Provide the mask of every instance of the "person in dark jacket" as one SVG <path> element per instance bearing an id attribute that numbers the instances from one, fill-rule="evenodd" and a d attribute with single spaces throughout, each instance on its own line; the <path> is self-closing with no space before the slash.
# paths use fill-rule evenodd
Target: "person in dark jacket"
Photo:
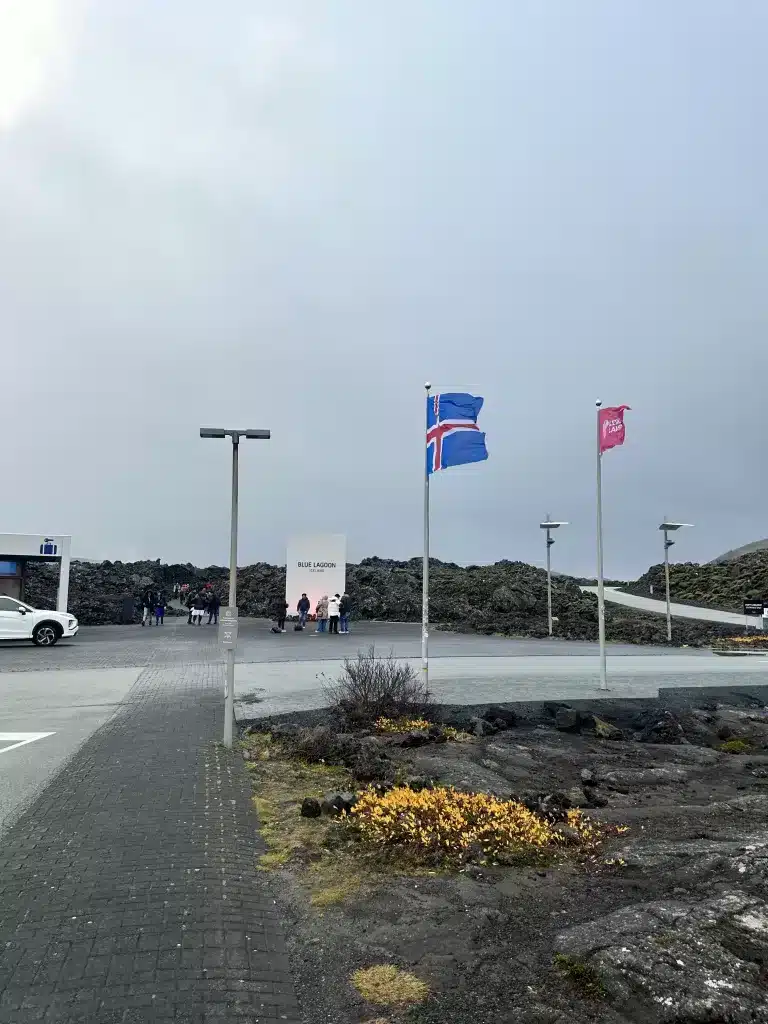
<path id="1" fill-rule="evenodd" d="M 195 595 L 192 605 L 192 623 L 198 625 L 202 625 L 202 621 L 206 605 L 206 601 L 202 594 Z"/>
<path id="2" fill-rule="evenodd" d="M 188 609 L 188 624 L 192 625 L 193 617 L 193 608 L 195 597 L 191 592 L 189 592 L 185 602 Z"/>
<path id="3" fill-rule="evenodd" d="M 279 632 L 286 632 L 285 626 L 288 603 L 284 598 L 275 598 L 272 607 L 272 613 L 276 623 L 276 627 Z"/>
<path id="4" fill-rule="evenodd" d="M 208 612 L 208 624 L 218 624 L 219 616 L 219 612 L 221 604 L 219 597 L 214 593 L 212 592 L 209 597 L 207 606 Z"/>
<path id="5" fill-rule="evenodd" d="M 351 609 L 351 601 L 348 594 L 345 592 L 342 596 L 339 604 L 340 626 L 340 631 L 343 635 L 349 633 L 349 620 Z"/>
<path id="6" fill-rule="evenodd" d="M 156 604 L 156 597 L 151 589 L 147 589 L 142 596 L 142 626 L 148 625 L 152 626 L 152 616 L 154 612 Z"/>
<path id="7" fill-rule="evenodd" d="M 310 602 L 306 593 L 303 593 L 297 605 L 297 609 L 299 617 L 299 623 L 302 629 L 306 624 L 310 608 Z"/>
<path id="8" fill-rule="evenodd" d="M 165 597 L 161 592 L 156 595 L 154 612 L 155 616 L 155 626 L 164 625 L 164 615 L 166 603 Z"/>

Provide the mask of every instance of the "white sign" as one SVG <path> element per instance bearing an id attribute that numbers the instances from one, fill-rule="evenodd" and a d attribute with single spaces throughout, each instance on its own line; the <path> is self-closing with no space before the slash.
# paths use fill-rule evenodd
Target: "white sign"
<path id="1" fill-rule="evenodd" d="M 10 558 L 59 560 L 59 582 L 56 607 L 57 611 L 67 612 L 70 568 L 71 537 L 66 535 L 44 534 L 0 534 L 0 559 Z"/>
<path id="2" fill-rule="evenodd" d="M 221 607 L 220 612 L 218 636 L 219 644 L 224 647 L 236 647 L 237 643 L 238 629 L 238 607 L 232 608 L 228 607 Z"/>
<path id="3" fill-rule="evenodd" d="M 71 538 L 67 536 L 47 534 L 31 535 L 7 534 L 0 534 L 0 556 L 59 558 L 68 553 Z"/>
<path id="4" fill-rule="evenodd" d="M 289 538 L 286 562 L 286 598 L 289 614 L 294 615 L 303 592 L 307 594 L 310 602 L 310 613 L 314 613 L 317 604 L 322 596 L 342 595 L 345 591 L 346 581 L 346 536 L 338 534 L 305 535 Z"/>

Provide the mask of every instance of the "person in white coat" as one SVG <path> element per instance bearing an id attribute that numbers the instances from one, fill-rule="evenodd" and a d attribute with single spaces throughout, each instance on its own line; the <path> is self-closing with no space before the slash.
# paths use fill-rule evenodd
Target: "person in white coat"
<path id="1" fill-rule="evenodd" d="M 328 600 L 329 633 L 338 635 L 339 629 L 340 601 L 340 595 L 336 594 Z"/>

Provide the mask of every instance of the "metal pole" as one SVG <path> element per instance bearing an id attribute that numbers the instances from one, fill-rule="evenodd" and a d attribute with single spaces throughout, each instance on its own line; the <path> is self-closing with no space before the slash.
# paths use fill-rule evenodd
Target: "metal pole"
<path id="1" fill-rule="evenodd" d="M 238 529 L 238 468 L 239 438 L 237 434 L 232 434 L 232 441 L 231 529 L 230 548 L 229 606 L 232 614 L 236 614 L 237 533 Z M 224 745 L 231 748 L 233 742 L 234 704 L 235 648 L 229 647 L 227 651 L 227 670 L 224 731 Z"/>
<path id="2" fill-rule="evenodd" d="M 429 629 L 429 528 L 430 524 L 429 509 L 429 482 L 430 476 L 427 468 L 426 443 L 424 449 L 424 541 L 423 564 L 422 615 L 422 670 L 425 689 L 428 691 L 429 677 L 428 645 Z M 428 401 L 431 386 L 428 382 L 425 386 Z"/>
<path id="3" fill-rule="evenodd" d="M 600 408 L 602 403 L 599 399 L 596 403 L 597 409 L 597 470 L 596 476 L 597 490 L 597 550 L 598 572 L 598 614 L 599 638 L 600 690 L 608 690 L 607 677 L 605 634 L 604 572 L 603 567 L 602 495 L 600 436 Z"/>
<path id="4" fill-rule="evenodd" d="M 546 529 L 546 540 L 547 590 L 548 612 L 548 630 L 550 638 L 553 634 L 552 598 L 551 579 L 551 557 L 550 553 L 552 542 L 550 529 Z M 550 518 L 548 513 L 548 519 Z"/>
<path id="5" fill-rule="evenodd" d="M 666 601 L 667 638 L 670 643 L 672 638 L 670 594 L 669 560 L 668 555 L 670 544 L 668 537 L 668 533 L 666 529 L 663 530 L 664 538 L 664 559 L 665 579 Z"/>

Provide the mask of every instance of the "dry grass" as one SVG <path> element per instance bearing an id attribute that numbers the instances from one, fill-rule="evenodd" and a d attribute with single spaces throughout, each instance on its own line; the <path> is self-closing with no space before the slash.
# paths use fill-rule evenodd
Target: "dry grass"
<path id="1" fill-rule="evenodd" d="M 373 1004 L 392 1007 L 403 1007 L 423 1002 L 429 994 L 428 986 L 414 975 L 391 965 L 380 965 L 361 969 L 354 972 L 351 978 L 352 983 L 363 998 Z"/>
<path id="2" fill-rule="evenodd" d="M 310 903 L 313 907 L 320 909 L 343 902 L 365 890 L 371 883 L 373 874 L 347 855 L 335 854 L 309 864 L 307 875 L 307 880 L 311 892 Z"/>
<path id="3" fill-rule="evenodd" d="M 331 818 L 308 819 L 300 816 L 300 806 L 305 797 L 321 798 L 328 789 L 347 789 L 350 784 L 350 773 L 344 769 L 320 764 L 306 764 L 282 757 L 282 746 L 273 742 L 268 734 L 252 734 L 242 744 L 251 752 L 252 760 L 247 763 L 253 782 L 253 804 L 259 816 L 262 836 L 269 850 L 259 857 L 258 866 L 264 870 L 276 870 L 290 865 L 311 866 L 327 860 L 327 869 L 324 873 L 308 871 L 303 879 L 309 883 L 313 898 L 318 897 L 319 905 L 323 905 L 321 886 L 329 890 L 344 888 L 345 894 L 352 891 L 349 869 L 341 866 L 344 858 L 335 853 L 331 858 L 329 848 L 339 824 Z M 333 901 L 326 895 L 325 904 Z"/>
<path id="4" fill-rule="evenodd" d="M 360 850 L 359 844 L 350 839 L 338 819 L 326 817 L 307 819 L 299 814 L 304 797 L 321 798 L 328 790 L 348 790 L 351 786 L 351 775 L 346 769 L 320 764 L 306 764 L 296 760 L 267 734 L 252 734 L 242 744 L 250 752 L 252 760 L 246 763 L 252 778 L 254 794 L 252 800 L 260 820 L 261 834 L 269 849 L 258 858 L 258 867 L 263 870 L 290 868 L 295 871 L 297 880 L 308 889 L 310 905 L 320 910 L 349 899 L 388 876 L 407 873 L 406 869 Z"/>

